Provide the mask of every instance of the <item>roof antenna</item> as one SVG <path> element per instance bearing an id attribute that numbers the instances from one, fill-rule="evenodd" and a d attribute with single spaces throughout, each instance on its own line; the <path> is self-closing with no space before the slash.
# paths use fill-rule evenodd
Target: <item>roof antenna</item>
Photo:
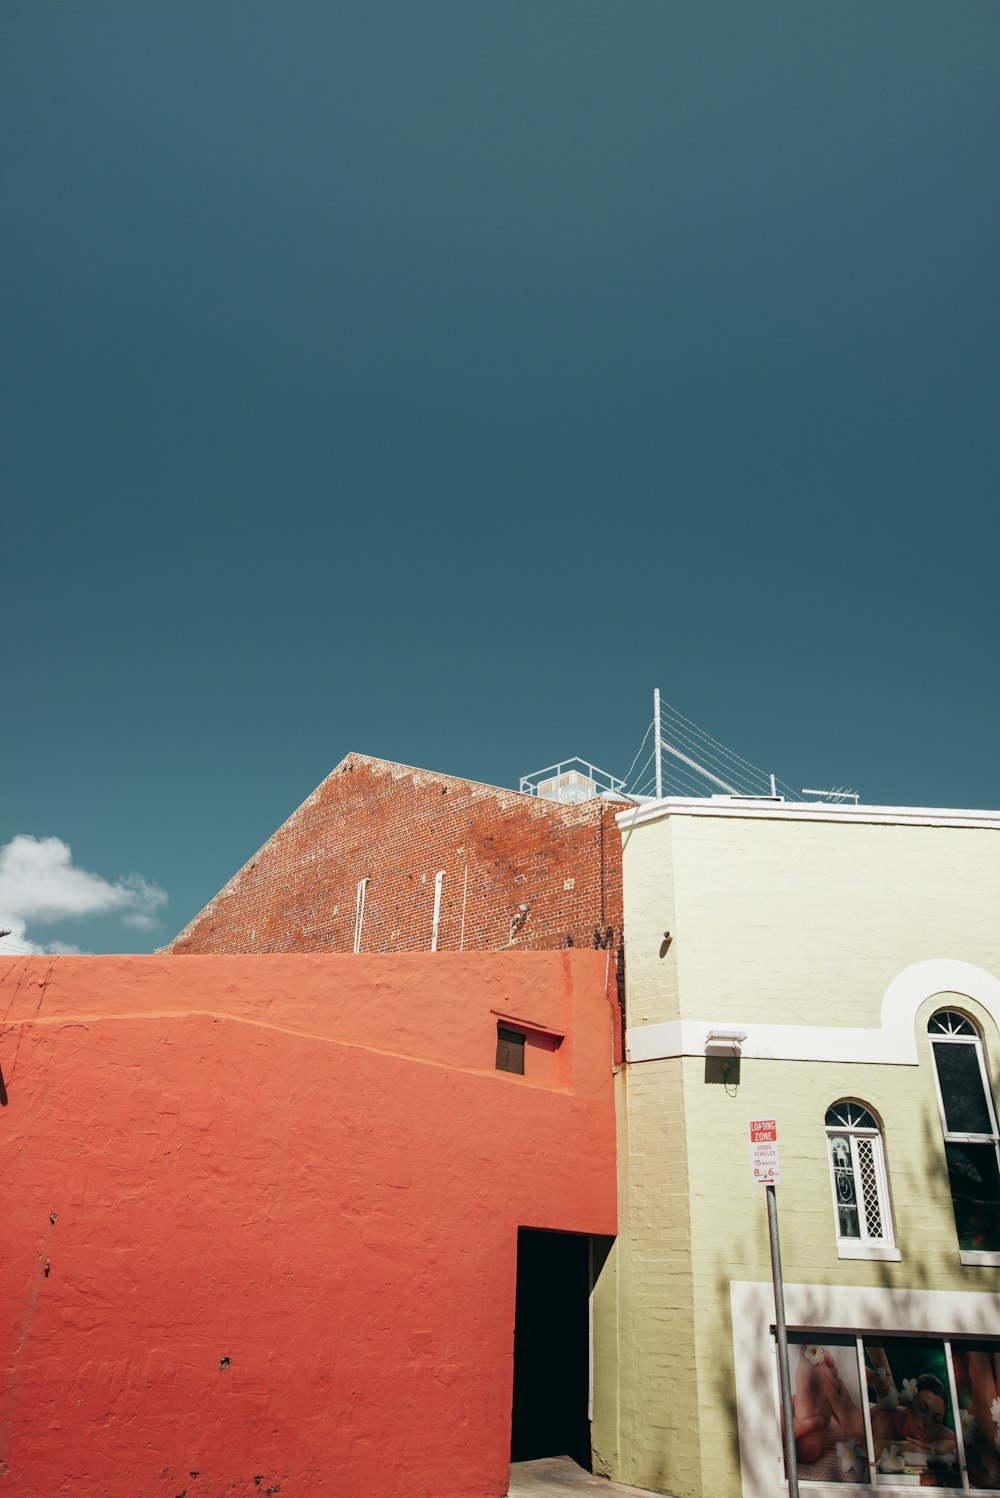
<path id="1" fill-rule="evenodd" d="M 816 796 L 834 804 L 841 804 L 851 799 L 856 806 L 860 798 L 860 793 L 846 788 L 836 788 L 829 790 L 810 788 L 802 788 L 801 794 Z"/>
<path id="2" fill-rule="evenodd" d="M 657 799 L 662 798 L 662 751 L 665 750 L 729 795 L 739 796 L 740 792 L 663 738 L 662 733 L 659 689 L 654 689 L 654 715 Z"/>

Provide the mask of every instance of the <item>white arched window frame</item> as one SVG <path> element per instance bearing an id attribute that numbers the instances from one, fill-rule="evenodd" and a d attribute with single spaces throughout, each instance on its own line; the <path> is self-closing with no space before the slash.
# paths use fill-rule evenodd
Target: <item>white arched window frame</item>
<path id="1" fill-rule="evenodd" d="M 981 1034 L 971 1019 L 959 1010 L 945 1008 L 932 1015 L 928 1025 L 937 1100 L 942 1124 L 947 1169 L 962 1264 L 1000 1266 L 1000 1135 Z"/>
<path id="2" fill-rule="evenodd" d="M 845 1098 L 827 1109 L 825 1118 L 838 1252 L 839 1258 L 900 1260 L 895 1241 L 882 1129 L 873 1114 L 862 1104 Z"/>

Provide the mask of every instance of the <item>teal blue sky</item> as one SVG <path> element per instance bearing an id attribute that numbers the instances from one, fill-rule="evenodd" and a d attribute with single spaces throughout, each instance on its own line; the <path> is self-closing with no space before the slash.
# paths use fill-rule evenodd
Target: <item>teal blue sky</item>
<path id="1" fill-rule="evenodd" d="M 72 867 L 51 843 L 38 878 L 82 867 L 112 883 L 135 870 L 168 901 L 132 886 L 85 920 L 38 896 L 28 916 L 10 859 L 0 889 L 32 940 L 100 950 L 145 950 L 176 932 L 349 749 L 500 783 L 574 753 L 623 774 L 645 730 L 653 687 L 720 739 L 797 787 L 851 783 L 871 802 L 998 807 L 997 513 L 1000 316 L 1000 8 L 994 3 L 675 3 L 647 0 L 394 0 L 170 0 L 8 1 L 0 18 L 3 568 L 5 684 L 1 840 L 55 838 L 72 848 Z"/>

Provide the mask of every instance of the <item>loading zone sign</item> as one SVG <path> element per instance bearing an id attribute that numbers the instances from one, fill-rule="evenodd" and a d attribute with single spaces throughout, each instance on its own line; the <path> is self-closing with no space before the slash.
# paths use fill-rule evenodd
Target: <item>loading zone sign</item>
<path id="1" fill-rule="evenodd" d="M 776 1120 L 772 1119 L 750 1120 L 749 1129 L 752 1173 L 755 1184 L 775 1185 L 780 1183 L 780 1166 L 778 1149 Z"/>

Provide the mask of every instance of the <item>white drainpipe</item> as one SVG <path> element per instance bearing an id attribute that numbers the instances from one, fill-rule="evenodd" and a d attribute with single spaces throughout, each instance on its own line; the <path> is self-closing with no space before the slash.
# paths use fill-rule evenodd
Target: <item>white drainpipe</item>
<path id="1" fill-rule="evenodd" d="M 430 950 L 433 952 L 437 950 L 439 923 L 442 886 L 446 871 L 442 870 L 435 875 L 434 901 L 431 942 Z"/>
<path id="2" fill-rule="evenodd" d="M 353 949 L 355 954 L 360 953 L 362 926 L 364 915 L 366 891 L 367 885 L 370 881 L 367 876 L 358 881 L 356 897 L 356 911 Z"/>

